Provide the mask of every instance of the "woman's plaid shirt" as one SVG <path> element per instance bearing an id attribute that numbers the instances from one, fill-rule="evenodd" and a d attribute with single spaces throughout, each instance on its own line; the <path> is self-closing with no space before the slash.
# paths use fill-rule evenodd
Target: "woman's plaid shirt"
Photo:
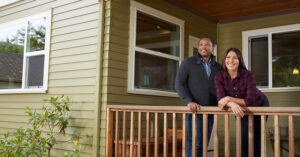
<path id="1" fill-rule="evenodd" d="M 239 98 L 243 98 L 245 100 L 246 106 L 259 106 L 262 102 L 262 97 L 263 95 L 261 91 L 256 88 L 256 86 L 255 77 L 253 73 L 245 69 L 239 69 L 238 72 L 237 77 L 232 80 L 227 72 L 222 71 L 216 74 L 214 81 L 215 81 L 215 84 L 217 96 L 218 101 L 223 98 L 223 97 L 228 96 Z"/>

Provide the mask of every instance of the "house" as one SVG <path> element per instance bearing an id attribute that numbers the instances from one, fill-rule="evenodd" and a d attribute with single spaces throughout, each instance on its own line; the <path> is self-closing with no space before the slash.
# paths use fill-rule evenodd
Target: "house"
<path id="1" fill-rule="evenodd" d="M 72 102 L 71 108 L 72 114 L 70 129 L 66 134 L 71 134 L 73 129 L 80 130 L 83 137 L 81 143 L 84 147 L 82 156 L 105 156 L 106 124 L 106 105 L 122 104 L 127 105 L 183 106 L 174 90 L 174 81 L 177 69 L 182 59 L 191 55 L 198 39 L 203 36 L 211 36 L 217 43 L 217 51 L 218 61 L 221 62 L 222 55 L 227 48 L 236 47 L 243 50 L 245 60 L 248 67 L 254 72 L 257 77 L 259 87 L 266 93 L 272 106 L 292 106 L 299 107 L 300 86 L 299 82 L 300 55 L 299 51 L 300 31 L 300 2 L 296 0 L 283 1 L 275 0 L 270 3 L 266 1 L 258 1 L 253 4 L 245 3 L 243 7 L 239 5 L 239 1 L 233 1 L 236 5 L 226 1 L 215 1 L 205 2 L 170 0 L 67 0 L 1 0 L 0 5 L 0 42 L 10 41 L 17 47 L 23 46 L 23 64 L 21 85 L 17 88 L 9 89 L 10 83 L 6 83 L 7 89 L 0 88 L 0 134 L 17 127 L 25 126 L 27 120 L 24 111 L 25 106 L 40 108 L 43 99 L 52 96 L 63 94 L 71 96 Z M 55 157 L 72 148 L 59 146 L 55 148 Z M 222 6 L 229 5 L 231 10 L 222 10 Z"/>

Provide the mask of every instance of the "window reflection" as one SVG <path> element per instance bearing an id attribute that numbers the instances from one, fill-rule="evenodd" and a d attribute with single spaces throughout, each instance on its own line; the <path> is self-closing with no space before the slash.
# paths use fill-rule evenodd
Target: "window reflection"
<path id="1" fill-rule="evenodd" d="M 20 23 L 22 24 L 16 24 L 9 27 L 5 27 L 0 29 L 0 89 L 12 89 L 21 88 L 22 86 L 22 81 L 23 59 L 24 48 L 25 28 L 25 24 Z"/>
<path id="2" fill-rule="evenodd" d="M 272 48 L 273 54 L 272 58 L 273 76 L 273 87 L 300 87 L 300 77 L 299 72 L 297 75 L 297 70 L 299 70 L 300 66 L 300 31 L 294 31 L 296 32 L 281 33 L 277 34 L 273 34 L 272 39 Z"/>
<path id="3" fill-rule="evenodd" d="M 177 25 L 168 22 L 157 18 L 138 11 L 137 14 L 136 42 L 136 46 L 155 51 L 171 55 L 178 56 L 180 55 L 180 27 Z"/>
<path id="4" fill-rule="evenodd" d="M 28 57 L 27 64 L 28 62 L 28 70 L 27 74 L 28 78 L 27 84 L 27 88 L 35 88 L 43 86 L 43 82 L 44 66 L 44 55 L 38 55 L 40 56 L 36 56 Z"/>
<path id="5" fill-rule="evenodd" d="M 150 89 L 169 91 L 174 92 L 175 79 L 178 66 L 178 62 L 173 60 L 168 59 L 142 53 L 136 52 L 135 67 L 135 88 Z"/>
<path id="6" fill-rule="evenodd" d="M 268 37 L 256 37 L 258 38 L 254 38 L 250 39 L 251 45 L 250 43 L 251 49 L 250 47 L 251 53 L 251 71 L 255 74 L 256 82 L 257 86 L 268 86 L 268 78 L 269 80 L 268 73 Z"/>
<path id="7" fill-rule="evenodd" d="M 27 35 L 27 47 L 26 51 L 29 52 L 44 50 L 45 44 L 45 40 L 46 26 L 45 28 L 46 22 L 46 18 L 44 17 L 42 18 L 37 19 L 29 21 L 28 20 Z"/>

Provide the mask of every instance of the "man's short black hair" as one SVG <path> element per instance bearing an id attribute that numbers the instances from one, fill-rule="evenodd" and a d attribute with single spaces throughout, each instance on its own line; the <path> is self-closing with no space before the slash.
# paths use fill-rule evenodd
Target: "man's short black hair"
<path id="1" fill-rule="evenodd" d="M 205 36 L 201 38 L 200 39 L 198 43 L 199 46 L 201 40 L 207 38 L 205 39 L 209 39 L 211 42 L 213 48 L 215 44 L 215 43 L 213 39 L 211 37 Z"/>

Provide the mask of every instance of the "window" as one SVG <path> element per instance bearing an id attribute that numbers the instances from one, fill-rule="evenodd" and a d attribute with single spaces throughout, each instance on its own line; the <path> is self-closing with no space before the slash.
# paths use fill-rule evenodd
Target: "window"
<path id="1" fill-rule="evenodd" d="M 131 1 L 132 9 L 131 8 L 130 53 L 128 88 L 130 93 L 145 94 L 167 96 L 177 96 L 174 88 L 176 75 L 182 55 L 183 49 L 183 28 L 184 22 L 176 18 L 159 11 L 143 5 L 133 1 Z"/>
<path id="2" fill-rule="evenodd" d="M 299 72 L 300 68 L 300 24 L 295 24 L 297 25 L 284 26 L 272 28 L 250 31 L 243 32 L 243 40 L 245 56 L 248 56 L 248 68 L 256 75 L 257 86 L 263 89 L 273 89 L 278 91 L 287 90 L 300 90 L 300 76 Z"/>
<path id="3" fill-rule="evenodd" d="M 8 23 L 0 24 L 0 93 L 12 93 L 41 92 L 45 92 L 47 86 L 49 49 L 50 29 L 50 23 L 51 11 L 37 15 L 36 15 Z"/>

